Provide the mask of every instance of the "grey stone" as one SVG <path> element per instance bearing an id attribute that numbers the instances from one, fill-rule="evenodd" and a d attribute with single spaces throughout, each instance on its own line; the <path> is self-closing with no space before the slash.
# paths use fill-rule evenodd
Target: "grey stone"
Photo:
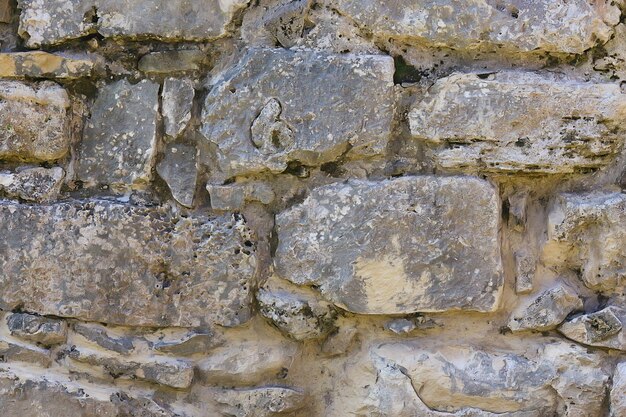
<path id="1" fill-rule="evenodd" d="M 305 16 L 310 6 L 311 0 L 298 0 L 292 1 L 288 0 L 284 0 L 268 11 L 263 17 L 263 25 L 283 47 L 288 48 L 294 46 L 302 35 L 305 23 Z"/>
<path id="2" fill-rule="evenodd" d="M 569 173 L 603 167 L 612 161 L 624 141 L 624 132 L 620 124 L 626 114 L 626 97 L 617 84 L 583 82 L 526 72 L 505 71 L 485 76 L 473 73 L 467 74 L 457 73 L 439 80 L 430 88 L 424 98 L 410 110 L 409 119 L 412 134 L 417 138 L 436 144 L 449 146 L 433 150 L 435 160 L 442 168 L 465 171 L 549 173 Z"/>
<path id="3" fill-rule="evenodd" d="M 3 340 L 0 340 L 0 354 L 1 362 L 15 362 L 13 361 L 24 362 L 40 366 L 40 367 L 47 368 L 51 365 L 52 361 L 49 350 L 40 348 L 33 346 L 29 346 L 18 344 Z"/>
<path id="4" fill-rule="evenodd" d="M 126 355 L 135 349 L 132 338 L 128 337 L 124 337 L 116 338 L 108 335 L 105 329 L 101 326 L 93 324 L 76 323 L 73 327 L 74 331 L 88 340 L 105 349 Z"/>
<path id="5" fill-rule="evenodd" d="M 217 147 L 217 159 L 222 175 L 226 178 L 265 171 L 283 172 L 290 161 L 299 161 L 306 165 L 317 165 L 334 160 L 348 150 L 355 156 L 369 156 L 383 154 L 390 135 L 394 109 L 393 94 L 393 60 L 386 56 L 362 55 L 342 55 L 311 51 L 291 51 L 283 49 L 251 49 L 235 66 L 224 72 L 207 96 L 203 110 L 201 131 L 208 141 Z"/>
<path id="6" fill-rule="evenodd" d="M 611 293 L 620 290 L 626 282 L 626 213 L 626 194 L 613 192 L 589 192 L 591 193 L 572 194 L 566 193 L 558 196 L 553 200 L 548 222 L 548 234 L 551 241 L 564 244 L 567 248 L 572 249 L 565 265 L 575 270 L 580 270 L 582 279 L 586 286 L 597 291 Z"/>
<path id="7" fill-rule="evenodd" d="M 96 32 L 106 37 L 141 39 L 150 38 L 168 41 L 190 41 L 213 40 L 224 36 L 228 33 L 230 23 L 241 8 L 247 5 L 248 0 L 222 0 L 175 2 L 167 0 L 40 0 L 18 0 L 21 10 L 19 32 L 28 47 L 35 48 L 45 45 L 53 45 L 88 35 Z"/>
<path id="8" fill-rule="evenodd" d="M 260 313 L 278 328 L 289 336 L 297 340 L 303 340 L 319 338 L 324 336 L 333 330 L 335 318 L 337 314 L 332 304 L 317 299 L 313 293 L 269 279 L 257 293 L 257 298 Z"/>
<path id="9" fill-rule="evenodd" d="M 608 5 L 603 2 L 590 3 L 584 0 L 574 0 L 566 2 L 555 2 L 548 0 L 512 0 L 505 3 L 487 0 L 430 0 L 415 2 L 408 0 L 390 2 L 385 0 L 325 0 L 326 4 L 355 21 L 358 25 L 382 40 L 390 38 L 414 44 L 461 50 L 494 49 L 510 52 L 523 52 L 540 51 L 544 52 L 580 54 L 596 45 L 607 42 L 613 33 L 612 27 L 619 22 L 620 11 L 617 5 Z"/>
<path id="10" fill-rule="evenodd" d="M 471 177 L 450 177 L 421 176 L 382 181 L 351 180 L 314 189 L 304 202 L 281 213 L 276 217 L 278 244 L 275 256 L 276 273 L 292 283 L 317 286 L 324 297 L 344 309 L 361 314 L 405 314 L 417 312 L 437 312 L 455 310 L 494 311 L 498 306 L 503 283 L 498 233 L 500 217 L 499 202 L 495 188 L 485 181 Z"/>
<path id="11" fill-rule="evenodd" d="M 213 400 L 218 404 L 224 416 L 237 417 L 267 417 L 278 416 L 293 412 L 302 408 L 305 395 L 300 391 L 295 389 L 275 386 L 268 386 L 243 389 L 219 390 L 214 390 L 212 393 Z"/>
<path id="12" fill-rule="evenodd" d="M 98 352 L 73 347 L 67 354 L 70 358 L 76 361 L 99 367 L 116 378 L 120 377 L 131 378 L 136 378 L 144 381 L 180 389 L 188 388 L 192 383 L 194 374 L 193 367 L 190 362 L 182 360 L 169 360 L 155 359 L 152 361 L 137 361 L 120 357 L 103 355 Z"/>
<path id="13" fill-rule="evenodd" d="M 527 305 L 523 304 L 513 312 L 509 319 L 508 326 L 512 331 L 517 331 L 532 330 L 541 331 L 550 330 L 556 328 L 572 311 L 582 309 L 583 305 L 582 301 L 575 291 L 559 283 L 556 287 L 547 290 L 543 292 L 535 298 Z"/>
<path id="14" fill-rule="evenodd" d="M 70 101 L 66 90 L 54 83 L 45 81 L 40 83 L 28 84 L 16 81 L 0 81 L 0 159 L 10 159 L 28 161 L 50 161 L 59 159 L 65 156 L 69 150 L 70 140 L 69 128 L 70 120 Z"/>
<path id="15" fill-rule="evenodd" d="M 177 340 L 165 340 L 155 343 L 153 347 L 157 351 L 174 355 L 185 356 L 190 356 L 196 354 L 206 354 L 216 347 L 221 345 L 224 343 L 224 339 L 215 333 L 208 331 L 203 332 L 189 332 L 184 338 Z"/>
<path id="16" fill-rule="evenodd" d="M 420 346 L 420 342 L 409 341 L 383 344 L 373 348 L 371 354 L 377 369 L 389 368 L 398 370 L 407 377 L 415 393 L 419 393 L 419 399 L 432 411 L 463 414 L 464 410 L 473 408 L 482 410 L 479 416 L 501 413 L 535 412 L 537 417 L 552 415 L 575 417 L 598 417 L 602 415 L 609 377 L 601 367 L 601 356 L 588 352 L 583 348 L 567 343 L 552 341 L 540 347 L 537 355 L 524 355 L 506 351 L 492 352 L 478 350 L 470 346 L 458 346 L 448 345 L 430 349 Z"/>
<path id="17" fill-rule="evenodd" d="M 164 82 L 162 94 L 162 111 L 164 122 L 166 135 L 172 138 L 177 138 L 186 128 L 191 118 L 191 113 L 195 91 L 192 81 L 188 79 L 167 78 Z"/>
<path id="18" fill-rule="evenodd" d="M 73 317 L 88 321 L 134 326 L 201 326 L 215 323 L 231 326 L 245 322 L 250 316 L 250 287 L 257 263 L 253 237 L 240 216 L 226 216 L 211 218 L 200 216 L 181 216 L 161 207 L 141 207 L 96 200 L 87 202 L 70 202 L 44 206 L 33 206 L 5 203 L 0 204 L 0 234 L 5 237 L 0 243 L 0 308 L 10 310 L 18 306 L 37 313 Z"/>
<path id="19" fill-rule="evenodd" d="M 91 60 L 87 59 L 65 57 L 63 56 L 42 51 L 30 51 L 28 52 L 0 53 L 0 77 L 11 78 L 46 78 L 73 79 L 91 76 L 94 64 Z"/>
<path id="20" fill-rule="evenodd" d="M 143 72 L 150 73 L 173 73 L 180 72 L 197 71 L 201 69 L 203 62 L 207 59 L 207 55 L 204 51 L 197 50 L 176 50 L 152 52 L 141 57 L 138 63 L 138 69 Z"/>
<path id="21" fill-rule="evenodd" d="M 514 254 L 516 269 L 516 276 L 515 289 L 517 294 L 525 294 L 531 292 L 533 289 L 533 284 L 537 260 L 535 255 L 525 250 L 520 250 Z"/>
<path id="22" fill-rule="evenodd" d="M 7 316 L 7 326 L 12 335 L 23 339 L 49 346 L 64 343 L 67 337 L 67 324 L 64 320 L 55 319 L 24 313 L 14 313 Z"/>
<path id="23" fill-rule="evenodd" d="M 157 165 L 156 169 L 158 174 L 167 184 L 175 200 L 185 207 L 192 207 L 196 188 L 197 174 L 197 167 L 196 163 L 197 151 L 195 146 L 178 143 L 167 144 L 163 154 L 163 158 Z"/>
<path id="24" fill-rule="evenodd" d="M 272 203 L 275 198 L 275 194 L 271 186 L 267 182 L 253 181 L 242 183 L 236 183 L 225 185 L 219 185 L 207 184 L 206 188 L 209 193 L 211 200 L 211 206 L 214 210 L 223 211 L 237 211 L 242 209 L 246 202 L 252 202 L 256 201 L 266 205 Z"/>
<path id="25" fill-rule="evenodd" d="M 409 334 L 416 330 L 422 330 L 431 329 L 437 327 L 438 325 L 434 320 L 421 316 L 417 317 L 405 318 L 399 318 L 393 319 L 385 323 L 385 329 L 394 333 L 399 334 Z"/>
<path id="26" fill-rule="evenodd" d="M 59 167 L 49 168 L 42 168 L 38 167 L 24 169 L 13 173 L 9 172 L 0 172 L 0 190 L 10 197 L 17 198 L 28 201 L 40 202 L 48 202 L 57 200 L 65 173 L 63 169 Z"/>
<path id="27" fill-rule="evenodd" d="M 614 306 L 610 306 L 596 312 L 582 315 L 574 318 L 562 324 L 558 330 L 565 336 L 570 339 L 583 344 L 591 346 L 603 347 L 626 351 L 626 336 L 623 329 L 626 324 L 626 309 L 621 308 Z"/>
<path id="28" fill-rule="evenodd" d="M 138 183 L 143 184 L 150 182 L 156 153 L 159 84 L 144 79 L 133 86 L 126 80 L 121 80 L 101 88 L 93 106 L 90 119 L 86 122 L 83 138 L 79 145 L 76 166 L 76 177 L 89 185 L 106 184 L 122 188 Z"/>
<path id="29" fill-rule="evenodd" d="M 621 362 L 616 366 L 613 378 L 613 384 L 610 395 L 611 400 L 610 403 L 610 417 L 621 417 L 626 415 L 626 362 Z"/>

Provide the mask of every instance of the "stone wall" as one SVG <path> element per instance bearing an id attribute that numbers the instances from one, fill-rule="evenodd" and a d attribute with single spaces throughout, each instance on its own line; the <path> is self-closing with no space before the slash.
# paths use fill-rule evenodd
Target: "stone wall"
<path id="1" fill-rule="evenodd" d="M 4 417 L 554 417 L 626 417 L 626 28 L 618 0 L 0 0 L 0 415 Z"/>

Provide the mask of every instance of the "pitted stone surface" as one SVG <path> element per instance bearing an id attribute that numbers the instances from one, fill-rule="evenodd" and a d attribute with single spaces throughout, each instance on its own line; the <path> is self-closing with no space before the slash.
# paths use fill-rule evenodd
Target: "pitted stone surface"
<path id="1" fill-rule="evenodd" d="M 0 159 L 9 159 L 39 162 L 56 160 L 65 156 L 69 150 L 70 140 L 69 128 L 70 118 L 69 108 L 70 102 L 67 91 L 62 87 L 54 83 L 46 81 L 39 83 L 31 84 L 14 81 L 0 81 Z"/>
<path id="2" fill-rule="evenodd" d="M 11 334 L 22 339 L 38 343 L 45 346 L 49 346 L 64 343 L 67 337 L 67 323 L 62 320 L 52 318 L 48 318 L 26 313 L 15 313 L 7 316 L 6 320 L 8 328 Z"/>
<path id="3" fill-rule="evenodd" d="M 615 306 L 609 306 L 599 311 L 575 317 L 559 326 L 559 331 L 566 337 L 579 343 L 591 346 L 603 347 L 626 351 L 626 334 L 623 329 L 626 325 L 626 309 Z"/>
<path id="4" fill-rule="evenodd" d="M 626 115 L 626 98 L 617 84 L 583 82 L 559 79 L 551 76 L 525 72 L 505 71 L 493 74 L 455 74 L 438 80 L 428 91 L 426 97 L 414 106 L 409 115 L 411 131 L 415 137 L 436 144 L 448 144 L 443 148 L 434 150 L 434 160 L 443 168 L 455 170 L 530 173 L 570 173 L 586 169 L 600 168 L 611 162 L 623 145 L 626 135 L 620 124 Z"/>
<path id="5" fill-rule="evenodd" d="M 355 155 L 369 156 L 383 154 L 390 135 L 393 115 L 393 61 L 390 57 L 369 55 L 340 55 L 311 51 L 292 51 L 281 49 L 251 49 L 238 64 L 225 72 L 206 98 L 202 116 L 203 125 L 201 131 L 208 141 L 216 145 L 219 168 L 225 177 L 265 171 L 280 172 L 285 170 L 289 161 L 299 160 L 306 165 L 318 165 L 335 159 L 348 150 Z"/>
<path id="6" fill-rule="evenodd" d="M 59 167 L 47 168 L 37 167 L 35 168 L 26 168 L 16 172 L 0 172 L 0 190 L 8 196 L 14 198 L 19 198 L 26 201 L 43 202 L 49 202 L 57 199 L 60 191 L 65 174 L 64 170 Z"/>
<path id="7" fill-rule="evenodd" d="M 573 311 L 582 309 L 583 303 L 574 290 L 564 285 L 560 284 L 541 293 L 536 297 L 527 305 L 523 305 L 514 311 L 509 320 L 508 327 L 513 331 L 533 330 L 542 331 L 549 330 L 555 328 Z"/>
<path id="8" fill-rule="evenodd" d="M 196 326 L 215 323 L 229 326 L 245 322 L 250 314 L 250 281 L 254 273 L 256 260 L 254 248 L 243 244 L 252 238 L 243 220 L 229 216 L 213 218 L 193 217 L 184 218 L 158 207 L 144 208 L 103 201 L 60 203 L 48 206 L 30 206 L 6 203 L 0 205 L 0 229 L 5 237 L 0 244 L 0 305 L 4 310 L 20 306 L 26 310 L 43 314 L 77 317 L 83 320 L 139 326 Z"/>
<path id="9" fill-rule="evenodd" d="M 523 52 L 537 51 L 579 54 L 596 45 L 596 41 L 604 44 L 612 35 L 614 26 L 619 23 L 620 11 L 615 3 L 603 1 L 591 2 L 583 0 L 564 1 L 540 0 L 515 0 L 504 2 L 489 0 L 427 0 L 418 2 L 407 0 L 389 2 L 385 0 L 325 0 L 325 3 L 347 16 L 380 39 L 390 38 L 433 47 L 474 50 L 484 47 Z"/>
<path id="10" fill-rule="evenodd" d="M 317 286 L 325 298 L 352 312 L 370 314 L 396 314 L 429 311 L 467 310 L 492 311 L 497 309 L 503 282 L 498 233 L 500 215 L 496 190 L 488 182 L 472 177 L 444 177 L 422 176 L 375 182 L 355 180 L 314 189 L 306 200 L 277 216 L 278 246 L 275 257 L 276 271 L 280 276 L 297 284 Z"/>

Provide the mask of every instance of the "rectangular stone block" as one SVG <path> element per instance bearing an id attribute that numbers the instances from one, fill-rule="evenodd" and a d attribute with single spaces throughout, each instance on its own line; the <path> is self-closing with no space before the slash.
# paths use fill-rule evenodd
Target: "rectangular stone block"
<path id="1" fill-rule="evenodd" d="M 386 40 L 390 38 L 406 42 L 442 48 L 475 50 L 481 48 L 525 52 L 536 51 L 580 54 L 596 45 L 598 41 L 604 43 L 610 39 L 614 26 L 619 23 L 620 11 L 616 4 L 607 5 L 605 1 L 572 0 L 568 1 L 538 0 L 510 0 L 505 2 L 493 0 L 402 0 L 398 1 L 376 0 L 325 0 L 328 5 L 343 15 L 350 17 L 360 27 L 371 33 L 377 38 Z"/>
<path id="2" fill-rule="evenodd" d="M 626 115 L 626 98 L 618 84 L 582 82 L 524 72 L 506 71 L 493 74 L 454 74 L 436 81 L 422 100 L 413 107 L 409 115 L 411 131 L 415 137 L 440 146 L 432 151 L 437 164 L 446 169 L 469 171 L 547 173 L 569 173 L 599 168 L 611 162 L 622 146 L 625 134 L 621 123 Z"/>
<path id="3" fill-rule="evenodd" d="M 203 124 L 201 131 L 208 141 L 216 146 L 219 168 L 225 178 L 265 171 L 283 172 L 291 161 L 299 161 L 306 165 L 314 166 L 331 161 L 350 149 L 350 155 L 371 156 L 384 153 L 390 134 L 394 110 L 393 81 L 394 65 L 391 57 L 375 55 L 341 55 L 315 51 L 291 51 L 283 49 L 252 49 L 233 67 L 226 71 L 218 84 L 213 87 L 206 99 L 202 115 Z"/>
<path id="4" fill-rule="evenodd" d="M 66 57 L 41 51 L 32 51 L 30 52 L 0 53 L 0 77 L 11 78 L 48 78 L 71 79 L 90 76 L 93 68 L 93 62 L 88 59 L 79 59 Z"/>
<path id="5" fill-rule="evenodd" d="M 377 182 L 356 180 L 315 188 L 306 200 L 277 216 L 278 245 L 275 257 L 276 272 L 282 277 L 298 284 L 316 286 L 326 299 L 349 311 L 365 314 L 405 314 L 417 312 L 439 312 L 453 310 L 494 311 L 498 306 L 503 283 L 499 239 L 500 211 L 498 195 L 494 187 L 485 181 L 472 177 L 449 177 L 419 176 Z"/>
<path id="6" fill-rule="evenodd" d="M 70 103 L 69 97 L 65 89 L 53 82 L 29 83 L 24 83 L 16 81 L 0 81 L 0 159 L 6 159 L 36 162 L 57 160 L 65 156 L 69 149 L 70 139 L 69 129 L 70 117 L 69 111 Z"/>
<path id="7" fill-rule="evenodd" d="M 140 207 L 105 201 L 74 202 L 37 206 L 4 203 L 0 204 L 0 235 L 5 236 L 0 242 L 0 308 L 6 310 L 19 309 L 40 314 L 78 318 L 82 320 L 133 326 L 179 326 L 190 327 L 217 324 L 229 326 L 243 323 L 249 318 L 251 281 L 256 267 L 256 258 L 254 244 L 243 218 L 230 216 L 212 218 L 179 216 L 159 207 Z"/>

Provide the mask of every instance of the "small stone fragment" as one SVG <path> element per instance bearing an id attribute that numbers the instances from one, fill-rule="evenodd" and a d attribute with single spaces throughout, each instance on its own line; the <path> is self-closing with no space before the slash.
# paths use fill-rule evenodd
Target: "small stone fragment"
<path id="1" fill-rule="evenodd" d="M 190 356 L 196 354 L 206 354 L 216 347 L 223 344 L 224 340 L 216 334 L 207 331 L 202 333 L 196 332 L 192 332 L 186 335 L 183 339 L 177 340 L 167 340 L 156 343 L 153 346 L 155 350 L 165 353 L 182 356 Z"/>
<path id="2" fill-rule="evenodd" d="M 337 313 L 331 304 L 317 299 L 315 294 L 295 286 L 286 284 L 270 278 L 257 293 L 257 298 L 260 313 L 282 331 L 294 339 L 298 341 L 323 337 L 333 330 L 335 320 Z"/>
<path id="3" fill-rule="evenodd" d="M 211 206 L 214 210 L 223 211 L 237 211 L 241 210 L 246 202 L 252 202 L 257 201 L 266 205 L 272 203 L 275 198 L 275 194 L 271 186 L 265 182 L 255 181 L 250 182 L 229 184 L 230 185 L 219 185 L 207 184 L 206 188 L 211 198 Z"/>
<path id="4" fill-rule="evenodd" d="M 43 203 L 57 200 L 65 173 L 63 169 L 59 167 L 53 168 L 28 168 L 12 173 L 0 172 L 0 191 L 13 198 L 19 198 L 23 200 Z"/>
<path id="5" fill-rule="evenodd" d="M 621 148 L 625 135 L 621 122 L 626 116 L 626 96 L 617 84 L 584 82 L 527 72 L 503 71 L 486 77 L 481 74 L 455 74 L 438 80 L 429 90 L 424 99 L 413 107 L 408 116 L 413 136 L 431 143 L 445 146 L 433 150 L 435 160 L 442 168 L 472 172 L 476 171 L 554 174 L 601 168 L 612 161 Z"/>
<path id="6" fill-rule="evenodd" d="M 408 314 L 418 312 L 437 312 L 453 310 L 494 311 L 498 306 L 503 283 L 498 233 L 500 218 L 499 201 L 494 187 L 485 181 L 472 177 L 417 176 L 381 181 L 350 180 L 317 188 L 301 203 L 276 216 L 278 242 L 274 262 L 278 276 L 299 285 L 316 285 L 325 299 L 346 310 L 362 314 Z"/>
<path id="7" fill-rule="evenodd" d="M 279 4 L 268 11 L 263 18 L 263 24 L 266 30 L 270 32 L 283 47 L 289 48 L 295 45 L 297 41 L 302 35 L 304 27 L 306 13 L 310 5 L 310 0 L 297 0 L 293 1 L 287 0 L 283 0 Z"/>
<path id="8" fill-rule="evenodd" d="M 205 382 L 217 382 L 221 384 L 243 384 L 248 385 L 257 383 L 263 380 L 274 378 L 281 373 L 288 371 L 296 351 L 296 345 L 289 343 L 270 342 L 258 340 L 251 340 L 235 344 L 229 344 L 213 351 L 209 357 L 198 363 L 198 372 Z"/>
<path id="9" fill-rule="evenodd" d="M 626 310 L 615 306 L 610 306 L 593 313 L 578 316 L 562 324 L 558 330 L 565 336 L 570 339 L 583 344 L 591 346 L 605 347 L 615 349 L 626 351 L 626 336 L 623 329 L 626 324 Z"/>
<path id="10" fill-rule="evenodd" d="M 0 22 L 5 23 L 10 23 L 13 15 L 13 9 L 11 0 L 0 0 Z"/>
<path id="11" fill-rule="evenodd" d="M 421 316 L 417 317 L 407 318 L 401 318 L 393 319 L 389 321 L 385 324 L 385 329 L 394 333 L 399 334 L 408 334 L 416 330 L 423 330 L 435 328 L 437 324 L 434 320 Z"/>
<path id="12" fill-rule="evenodd" d="M 46 78 L 73 79 L 90 76 L 94 65 L 92 61 L 88 59 L 78 59 L 66 57 L 42 51 L 32 51 L 30 52 L 0 53 L 0 77 L 11 78 Z"/>
<path id="13" fill-rule="evenodd" d="M 525 294 L 530 293 L 533 289 L 533 283 L 536 267 L 537 260 L 535 255 L 525 250 L 520 250 L 514 254 L 516 267 L 516 285 L 515 289 L 517 294 Z"/>
<path id="14" fill-rule="evenodd" d="M 217 147 L 217 159 L 223 179 L 266 171 L 279 173 L 287 169 L 289 161 L 297 161 L 308 166 L 315 166 L 334 160 L 349 150 L 351 155 L 363 157 L 383 154 L 390 135 L 394 111 L 393 88 L 393 61 L 389 56 L 336 54 L 308 50 L 296 51 L 273 49 L 253 48 L 233 67 L 224 72 L 206 98 L 202 114 L 201 132 L 208 141 Z"/>
<path id="15" fill-rule="evenodd" d="M 613 384 L 610 395 L 610 417 L 622 417 L 626 415 L 626 362 L 621 362 L 616 366 L 613 378 Z"/>
<path id="16" fill-rule="evenodd" d="M 525 231 L 527 212 L 526 214 L 528 204 L 529 194 L 527 191 L 520 191 L 508 197 L 509 215 L 509 224 L 514 230 L 521 231 Z"/>
<path id="17" fill-rule="evenodd" d="M 123 337 L 117 338 L 109 336 L 106 331 L 101 325 L 77 323 L 73 327 L 74 331 L 88 340 L 96 344 L 105 349 L 123 354 L 127 354 L 134 350 L 134 345 L 130 337 Z"/>
<path id="18" fill-rule="evenodd" d="M 83 138 L 79 146 L 76 164 L 76 172 L 78 179 L 90 185 L 106 184 L 124 189 L 137 183 L 147 184 L 151 179 L 156 150 L 157 135 L 156 128 L 158 113 L 158 97 L 159 85 L 146 79 L 132 86 L 127 80 L 121 80 L 102 87 L 93 106 L 90 119 L 86 123 Z"/>
<path id="19" fill-rule="evenodd" d="M 171 138 L 177 139 L 187 126 L 191 118 L 192 105 L 195 92 L 193 84 L 189 79 L 183 79 L 167 78 L 164 82 L 162 94 L 162 111 L 165 127 L 165 133 Z"/>
<path id="20" fill-rule="evenodd" d="M 44 368 L 48 368 L 51 365 L 52 361 L 49 350 L 37 347 L 21 345 L 10 342 L 4 340 L 0 340 L 0 354 L 1 362 L 14 362 L 12 361 L 25 362 L 31 364 L 36 364 Z"/>
<path id="21" fill-rule="evenodd" d="M 54 83 L 46 81 L 32 84 L 28 84 L 16 81 L 0 81 L 0 159 L 7 159 L 38 162 L 43 161 L 53 161 L 63 157 L 68 153 L 70 142 L 69 126 L 70 120 L 69 110 L 70 104 L 69 97 L 65 89 Z"/>
<path id="22" fill-rule="evenodd" d="M 255 388 L 222 390 L 215 390 L 212 394 L 214 401 L 219 404 L 224 416 L 237 417 L 270 417 L 282 415 L 299 410 L 302 407 L 305 396 L 301 391 L 289 388 L 279 387 L 259 387 Z"/>
<path id="23" fill-rule="evenodd" d="M 7 325 L 12 335 L 20 338 L 41 344 L 45 346 L 49 346 L 64 343 L 67 337 L 67 324 L 64 320 L 53 319 L 26 313 L 14 313 L 7 316 Z"/>
<path id="24" fill-rule="evenodd" d="M 513 331 L 535 330 L 540 331 L 550 330 L 555 328 L 566 318 L 568 314 L 575 310 L 582 309 L 583 305 L 582 301 L 576 293 L 571 289 L 563 285 L 559 285 L 543 292 L 528 305 L 522 305 L 513 312 L 509 320 L 508 327 Z"/>
<path id="25" fill-rule="evenodd" d="M 195 146 L 178 143 L 173 143 L 167 145 L 164 151 L 163 158 L 157 165 L 156 171 L 159 175 L 167 184 L 175 200 L 185 207 L 192 207 L 196 188 L 197 174 L 196 156 L 197 152 Z"/>
<path id="26" fill-rule="evenodd" d="M 173 50 L 167 51 L 152 52 L 141 57 L 138 64 L 139 70 L 146 73 L 170 73 L 194 71 L 200 70 L 203 62 L 207 59 L 207 54 L 200 50 Z"/>

